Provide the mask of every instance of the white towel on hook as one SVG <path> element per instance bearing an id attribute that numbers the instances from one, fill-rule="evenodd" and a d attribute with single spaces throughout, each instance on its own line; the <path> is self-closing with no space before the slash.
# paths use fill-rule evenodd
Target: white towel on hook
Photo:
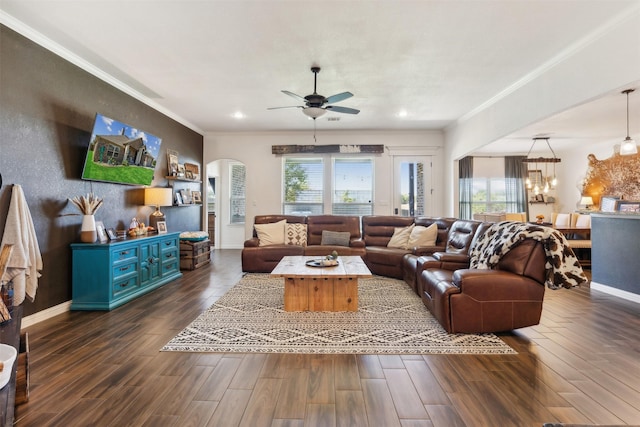
<path id="1" fill-rule="evenodd" d="M 21 186 L 13 184 L 12 194 L 1 246 L 5 244 L 14 244 L 13 251 L 3 278 L 4 281 L 13 281 L 14 291 L 14 305 L 20 305 L 27 296 L 32 302 L 35 298 L 38 285 L 38 279 L 43 266 L 42 259 L 31 215 Z"/>

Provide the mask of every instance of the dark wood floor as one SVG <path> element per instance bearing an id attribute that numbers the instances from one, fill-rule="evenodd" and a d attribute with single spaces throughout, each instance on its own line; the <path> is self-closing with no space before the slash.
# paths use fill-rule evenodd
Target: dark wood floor
<path id="1" fill-rule="evenodd" d="M 371 426 L 540 426 L 545 422 L 604 424 L 640 424 L 640 305 L 587 289 L 547 291 L 542 324 L 501 336 L 505 341 L 519 352 L 515 355 L 484 356 L 462 355 L 431 355 L 427 356 L 211 354 L 160 352 L 160 348 L 241 278 L 240 257 L 238 250 L 215 250 L 211 266 L 185 273 L 183 278 L 111 312 L 69 312 L 27 328 L 31 346 L 31 401 L 16 408 L 17 426 Z"/>

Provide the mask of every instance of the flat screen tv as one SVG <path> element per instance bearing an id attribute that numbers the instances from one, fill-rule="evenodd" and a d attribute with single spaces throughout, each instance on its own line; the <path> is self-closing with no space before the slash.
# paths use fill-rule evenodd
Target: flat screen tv
<path id="1" fill-rule="evenodd" d="M 162 140 L 154 135 L 97 113 L 83 169 L 82 179 L 133 185 L 150 185 L 153 179 Z"/>

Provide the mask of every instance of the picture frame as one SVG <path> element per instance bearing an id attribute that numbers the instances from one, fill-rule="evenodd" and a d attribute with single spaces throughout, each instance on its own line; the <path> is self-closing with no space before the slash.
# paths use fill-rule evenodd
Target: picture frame
<path id="1" fill-rule="evenodd" d="M 201 191 L 195 191 L 195 190 L 191 192 L 192 196 L 192 199 L 193 203 L 202 203 L 202 200 Z"/>
<path id="2" fill-rule="evenodd" d="M 107 233 L 106 235 L 105 227 L 102 221 L 96 221 L 96 229 L 98 241 L 101 243 L 106 243 L 108 240 Z"/>
<path id="3" fill-rule="evenodd" d="M 180 192 L 182 198 L 183 204 L 191 204 L 193 203 L 192 199 L 191 190 L 189 189 L 181 189 Z"/>
<path id="4" fill-rule="evenodd" d="M 167 230 L 166 221 L 158 221 L 156 224 L 158 234 L 163 234 L 167 233 Z"/>
<path id="5" fill-rule="evenodd" d="M 605 212 L 612 212 L 616 211 L 616 202 L 621 199 L 620 198 L 615 196 L 610 196 L 606 195 L 601 197 L 600 204 L 600 211 Z"/>
<path id="6" fill-rule="evenodd" d="M 107 237 L 108 235 L 109 240 L 117 240 L 118 238 L 118 237 L 114 228 L 107 228 L 106 231 Z"/>
<path id="7" fill-rule="evenodd" d="M 546 201 L 544 199 L 544 195 L 542 194 L 538 194 L 536 195 L 535 196 L 535 201 L 538 202 L 542 202 Z"/>
<path id="8" fill-rule="evenodd" d="M 184 177 L 185 175 L 185 169 L 184 164 L 178 164 L 177 171 L 177 176 L 180 177 Z"/>
<path id="9" fill-rule="evenodd" d="M 168 172 L 168 176 L 177 176 L 178 172 L 178 164 L 179 166 L 178 157 L 178 152 L 173 150 L 167 150 Z"/>
<path id="10" fill-rule="evenodd" d="M 616 202 L 615 209 L 617 212 L 630 213 L 640 213 L 640 201 L 624 200 L 617 200 Z"/>
<path id="11" fill-rule="evenodd" d="M 194 178 L 193 172 L 189 170 L 185 170 L 185 178 L 193 180 Z"/>
<path id="12" fill-rule="evenodd" d="M 530 180 L 531 184 L 532 187 L 536 185 L 536 184 L 540 187 L 542 187 L 542 171 L 540 170 L 528 170 L 528 179 Z"/>
<path id="13" fill-rule="evenodd" d="M 183 204 L 183 201 L 182 196 L 180 192 L 176 192 L 174 193 L 175 205 L 179 206 Z"/>

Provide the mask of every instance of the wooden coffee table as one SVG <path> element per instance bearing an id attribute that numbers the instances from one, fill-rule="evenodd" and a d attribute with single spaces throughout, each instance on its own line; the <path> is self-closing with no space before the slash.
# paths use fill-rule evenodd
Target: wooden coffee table
<path id="1" fill-rule="evenodd" d="M 321 257 L 313 256 L 285 256 L 273 270 L 271 276 L 284 278 L 284 311 L 358 311 L 358 278 L 372 277 L 371 273 L 360 256 L 338 256 L 338 266 L 313 267 L 306 265 L 307 261 L 317 260 Z"/>

